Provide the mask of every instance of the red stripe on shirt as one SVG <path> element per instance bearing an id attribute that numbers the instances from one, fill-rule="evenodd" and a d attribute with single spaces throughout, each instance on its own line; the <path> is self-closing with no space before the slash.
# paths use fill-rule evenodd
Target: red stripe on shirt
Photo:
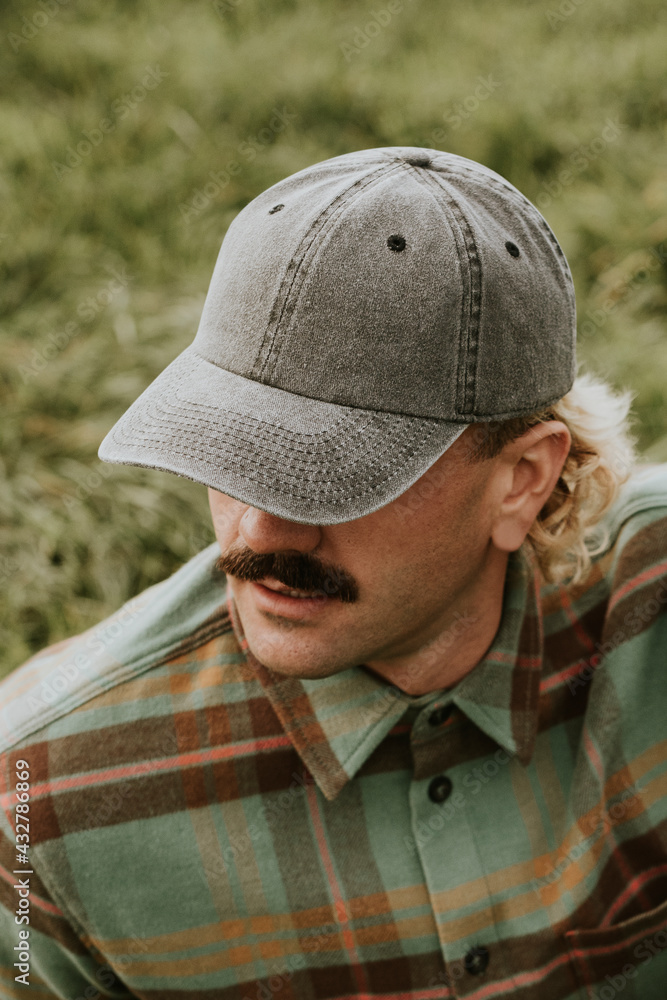
<path id="1" fill-rule="evenodd" d="M 617 591 L 611 596 L 608 606 L 608 615 L 618 603 L 630 593 L 652 580 L 657 578 L 667 572 L 667 560 L 650 569 L 644 571 L 626 583 Z"/>

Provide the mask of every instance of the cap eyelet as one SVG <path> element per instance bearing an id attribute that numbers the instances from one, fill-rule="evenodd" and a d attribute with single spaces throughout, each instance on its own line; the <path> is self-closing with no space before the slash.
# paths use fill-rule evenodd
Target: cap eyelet
<path id="1" fill-rule="evenodd" d="M 419 155 L 405 156 L 405 162 L 412 166 L 416 167 L 427 168 L 431 166 L 432 162 L 430 156 L 426 155 Z"/>
<path id="2" fill-rule="evenodd" d="M 390 250 L 397 252 L 403 251 L 406 246 L 406 241 L 404 237 L 400 235 L 390 235 L 387 240 L 387 245 Z"/>
<path id="3" fill-rule="evenodd" d="M 274 206 L 269 210 L 268 214 L 274 214 L 278 212 L 284 208 L 284 204 L 281 203 Z"/>
<path id="4" fill-rule="evenodd" d="M 520 255 L 520 251 L 517 245 L 510 241 L 506 241 L 505 246 L 510 255 L 517 259 Z"/>

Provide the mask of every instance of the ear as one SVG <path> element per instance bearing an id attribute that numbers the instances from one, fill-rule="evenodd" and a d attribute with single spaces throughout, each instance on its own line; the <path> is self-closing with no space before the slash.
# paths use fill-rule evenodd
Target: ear
<path id="1" fill-rule="evenodd" d="M 498 549 L 507 552 L 518 550 L 542 508 L 549 498 L 555 487 L 570 449 L 571 437 L 567 426 L 559 421 L 548 421 L 532 428 L 519 438 L 506 445 L 499 457 L 498 478 L 499 490 L 497 511 L 491 534 L 491 540 Z"/>

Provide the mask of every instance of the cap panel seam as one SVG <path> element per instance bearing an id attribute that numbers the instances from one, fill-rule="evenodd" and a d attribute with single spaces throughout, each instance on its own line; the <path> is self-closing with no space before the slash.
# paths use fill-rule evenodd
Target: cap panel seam
<path id="1" fill-rule="evenodd" d="M 314 220 L 298 246 L 289 263 L 274 302 L 264 336 L 256 357 L 251 377 L 261 381 L 271 378 L 277 361 L 277 335 L 283 323 L 289 321 L 297 305 L 300 292 L 306 275 L 303 267 L 312 249 L 314 257 L 318 251 L 317 241 L 328 224 L 332 224 L 354 198 L 399 168 L 401 164 L 390 161 L 386 164 L 374 165 L 372 170 L 337 195 Z"/>
<path id="2" fill-rule="evenodd" d="M 534 214 L 536 221 L 545 234 L 556 254 L 562 274 L 568 287 L 570 301 L 574 306 L 574 286 L 572 276 L 564 253 L 554 233 L 549 224 L 536 207 L 524 194 L 508 182 L 504 182 L 502 178 L 490 175 L 484 178 L 489 186 L 493 187 L 505 196 L 512 199 L 520 208 L 527 209 Z M 464 165 L 453 167 L 434 163 L 431 169 L 433 173 L 447 174 L 453 178 L 464 172 L 471 180 L 479 182 L 479 174 L 474 170 Z"/>
<path id="3" fill-rule="evenodd" d="M 460 225 L 459 219 L 453 211 L 448 200 L 442 198 L 443 189 L 429 174 L 428 170 L 415 170 L 416 178 L 427 190 L 438 206 L 444 213 L 446 218 L 449 223 L 456 245 L 457 258 L 461 269 L 461 313 L 459 319 L 459 341 L 456 373 L 457 389 L 456 400 L 454 406 L 455 416 L 459 417 L 461 411 L 460 400 L 460 380 L 459 376 L 464 358 L 464 342 L 468 335 L 468 323 L 463 320 L 469 313 L 469 303 L 471 296 L 471 280 L 469 264 L 469 259 L 466 248 L 465 237 Z"/>
<path id="4" fill-rule="evenodd" d="M 489 176 L 485 182 L 503 196 L 512 200 L 520 211 L 526 211 L 532 216 L 551 246 L 564 283 L 564 289 L 571 311 L 572 331 L 576 339 L 576 298 L 573 278 L 565 254 L 549 224 L 536 207 L 523 193 L 499 176 Z M 434 165 L 434 172 L 456 177 L 459 173 L 464 173 L 472 180 L 479 184 L 479 175 L 472 169 L 464 165 L 454 168 L 445 165 L 439 166 Z M 497 421 L 511 418 L 518 414 L 495 414 L 492 419 Z M 572 364 L 572 383 L 576 374 L 576 356 L 573 351 Z M 461 415 L 469 420 L 474 418 L 475 412 L 465 412 Z M 541 405 L 547 406 L 563 397 L 561 392 L 554 399 Z M 479 419 L 491 419 L 486 416 Z"/>
<path id="5" fill-rule="evenodd" d="M 481 263 L 473 232 L 467 218 L 459 204 L 455 193 L 447 181 L 431 176 L 428 171 L 424 171 L 423 177 L 439 204 L 448 211 L 455 221 L 465 250 L 465 258 L 467 265 L 467 286 L 464 290 L 464 301 L 462 305 L 462 328 L 459 341 L 459 352 L 456 405 L 456 417 L 468 418 L 475 413 L 477 372 L 479 351 L 481 303 Z"/>

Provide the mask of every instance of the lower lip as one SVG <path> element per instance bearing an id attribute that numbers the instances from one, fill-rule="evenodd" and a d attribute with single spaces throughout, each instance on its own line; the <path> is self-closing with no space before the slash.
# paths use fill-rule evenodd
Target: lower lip
<path id="1" fill-rule="evenodd" d="M 315 617 L 332 604 L 332 598 L 322 595 L 310 598 L 296 598 L 283 593 L 272 590 L 257 582 L 251 582 L 252 591 L 258 608 L 269 613 L 294 620 Z"/>

